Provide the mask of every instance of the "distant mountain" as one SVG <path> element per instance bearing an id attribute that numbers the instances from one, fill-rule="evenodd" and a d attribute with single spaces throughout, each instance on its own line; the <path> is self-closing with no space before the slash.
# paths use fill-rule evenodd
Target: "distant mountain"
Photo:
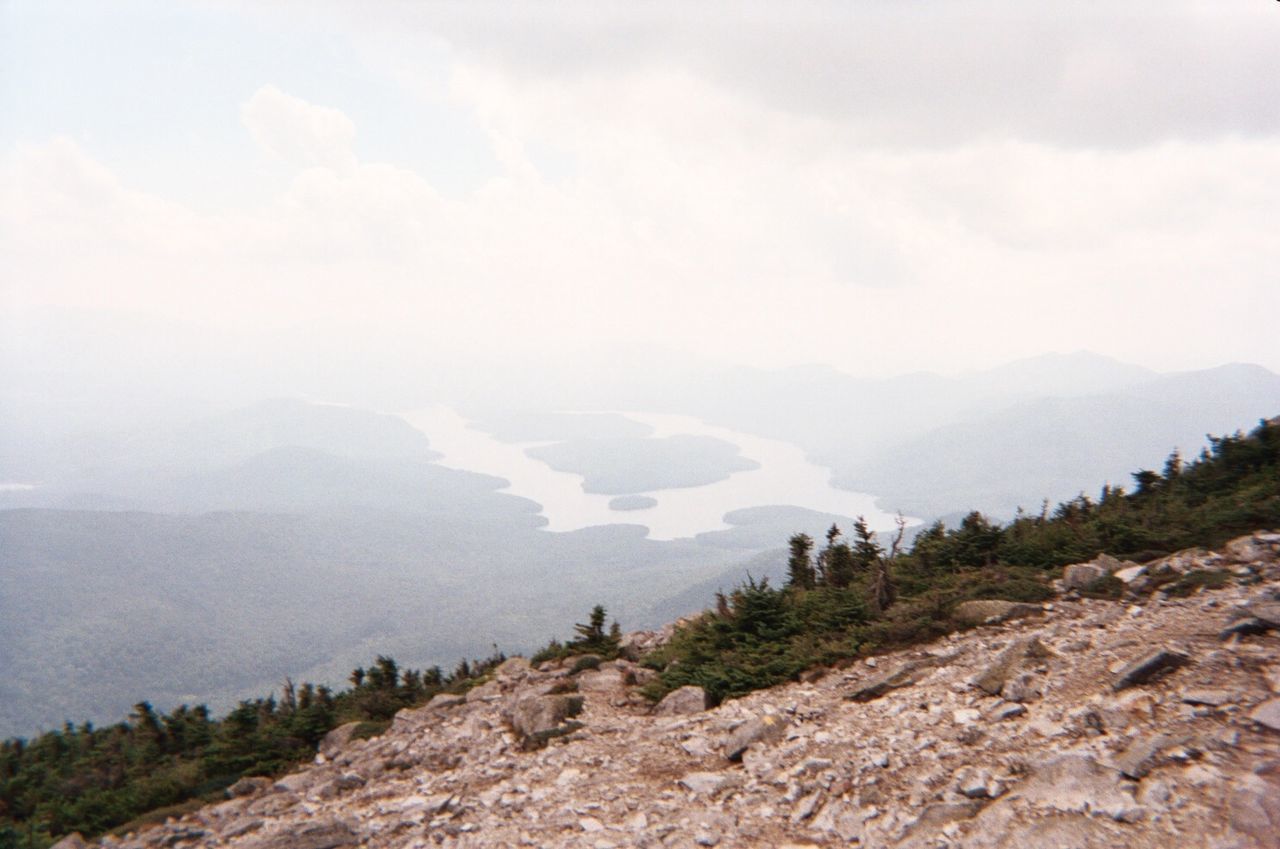
<path id="1" fill-rule="evenodd" d="M 1047 398 L 1020 402 L 910 438 L 871 461 L 842 468 L 836 478 L 837 484 L 878 494 L 880 506 L 901 509 L 916 515 L 936 516 L 959 509 L 977 508 L 998 516 L 1009 516 L 1019 505 L 1033 510 L 1044 497 L 1055 503 L 1082 492 L 1095 496 L 1103 484 L 1130 486 L 1130 474 L 1141 467 L 1158 469 L 1174 448 L 1193 456 L 1206 444 L 1206 434 L 1227 434 L 1280 412 L 1280 377 L 1256 365 L 1231 365 L 1208 370 L 1161 376 L 1105 394 Z"/>

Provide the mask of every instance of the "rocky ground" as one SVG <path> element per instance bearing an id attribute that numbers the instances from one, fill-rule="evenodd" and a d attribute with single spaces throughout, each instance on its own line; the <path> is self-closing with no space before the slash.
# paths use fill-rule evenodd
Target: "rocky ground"
<path id="1" fill-rule="evenodd" d="M 246 849 L 332 849 L 349 846 L 747 847 L 820 846 L 1082 849 L 1089 847 L 1280 847 L 1280 534 L 1256 534 L 1217 554 L 1187 551 L 1168 560 L 1167 569 L 1228 569 L 1235 577 L 1227 587 L 1180 598 L 1153 596 L 1118 602 L 1065 597 L 1046 606 L 993 605 L 968 612 L 990 622 L 916 650 L 871 658 L 813 681 L 777 687 L 705 711 L 695 688 L 675 692 L 654 712 L 634 692 L 648 671 L 622 660 L 581 672 L 512 660 L 466 698 L 441 697 L 426 707 L 400 713 L 388 733 L 371 740 L 350 740 L 348 726 L 331 733 L 315 763 L 278 781 L 242 780 L 231 799 L 144 832 L 101 842 L 118 847 L 242 847 Z M 1132 587 L 1159 572 L 1159 564 L 1121 578 Z M 1134 566 L 1101 559 L 1090 565 L 1109 574 Z"/>

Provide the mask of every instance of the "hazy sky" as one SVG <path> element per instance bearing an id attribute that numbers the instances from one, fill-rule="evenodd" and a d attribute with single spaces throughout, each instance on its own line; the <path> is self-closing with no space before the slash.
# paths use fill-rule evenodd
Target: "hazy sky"
<path id="1" fill-rule="evenodd" d="M 0 303 L 8 312 L 39 304 L 111 309 L 269 336 L 301 327 L 458 351 L 563 351 L 600 342 L 655 343 L 709 357 L 768 366 L 820 361 L 867 375 L 979 367 L 1047 351 L 1085 348 L 1165 370 L 1250 360 L 1280 371 L 1280 5 L 1272 0 L 1034 3 L 970 2 L 451 4 L 398 3 L 78 2 L 0 0 Z"/>

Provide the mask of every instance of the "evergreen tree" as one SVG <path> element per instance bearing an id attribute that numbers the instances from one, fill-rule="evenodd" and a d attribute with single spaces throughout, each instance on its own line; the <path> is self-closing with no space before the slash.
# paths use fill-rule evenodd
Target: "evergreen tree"
<path id="1" fill-rule="evenodd" d="M 805 590 L 815 589 L 816 584 L 816 574 L 811 555 L 814 543 L 811 537 L 803 533 L 797 533 L 789 539 L 790 556 L 788 562 L 788 577 L 787 586 Z"/>

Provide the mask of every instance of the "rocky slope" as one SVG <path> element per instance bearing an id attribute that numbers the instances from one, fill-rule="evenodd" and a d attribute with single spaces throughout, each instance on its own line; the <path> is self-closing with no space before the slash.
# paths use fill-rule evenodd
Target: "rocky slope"
<path id="1" fill-rule="evenodd" d="M 1120 602 L 1065 597 L 1046 606 L 994 604 L 968 612 L 989 623 L 918 649 L 872 658 L 813 680 L 762 691 L 707 711 L 694 687 L 675 692 L 653 712 L 634 691 L 649 671 L 623 660 L 581 672 L 512 660 L 466 698 L 440 696 L 427 707 L 401 712 L 383 737 L 351 741 L 349 726 L 331 732 L 314 764 L 280 780 L 246 780 L 233 787 L 234 797 L 142 833 L 102 840 L 107 845 L 145 849 L 225 846 L 245 849 L 438 846 L 689 847 L 697 846 L 1036 847 L 1043 849 L 1209 847 L 1280 847 L 1280 534 L 1254 534 L 1218 553 L 1182 552 L 1163 565 L 1183 572 L 1216 567 L 1235 574 L 1228 587 L 1179 599 L 1157 595 Z M 1093 570 L 1117 571 L 1130 587 L 1156 572 L 1099 559 Z M 659 635 L 634 635 L 633 642 L 654 641 Z"/>

